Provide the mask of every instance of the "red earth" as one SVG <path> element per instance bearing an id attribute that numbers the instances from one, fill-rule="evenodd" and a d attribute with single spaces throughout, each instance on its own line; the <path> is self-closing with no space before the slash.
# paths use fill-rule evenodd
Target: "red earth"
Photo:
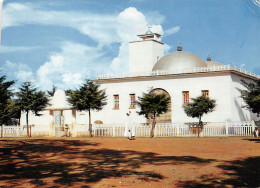
<path id="1" fill-rule="evenodd" d="M 95 137 L 95 138 L 83 137 L 79 138 L 0 138 L 0 186 L 3 187 L 108 187 L 162 187 L 260 187 L 260 139 L 249 137 L 196 138 L 138 138 L 135 140 L 129 140 L 122 138 Z"/>

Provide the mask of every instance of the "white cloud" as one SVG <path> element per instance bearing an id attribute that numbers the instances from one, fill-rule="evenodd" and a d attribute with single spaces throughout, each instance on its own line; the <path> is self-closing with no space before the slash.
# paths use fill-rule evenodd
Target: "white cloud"
<path id="1" fill-rule="evenodd" d="M 240 68 L 243 68 L 245 65 L 246 64 L 242 64 L 241 63 Z"/>
<path id="2" fill-rule="evenodd" d="M 164 36 L 167 36 L 172 35 L 176 33 L 180 30 L 180 26 L 176 26 L 174 27 L 173 27 L 169 29 L 166 30 L 164 34 Z"/>
<path id="3" fill-rule="evenodd" d="M 116 15 L 95 14 L 90 12 L 76 12 L 72 11 L 68 12 L 62 11 L 56 11 L 42 10 L 34 4 L 30 3 L 8 3 L 3 10 L 3 19 L 2 28 L 4 29 L 8 27 L 16 26 L 20 26 L 28 24 L 51 25 L 74 28 L 84 35 L 87 35 L 102 45 L 107 43 L 118 42 L 118 37 L 114 33 L 116 29 Z"/>
<path id="4" fill-rule="evenodd" d="M 84 79 L 89 79 L 94 76 L 90 73 L 96 72 L 94 73 L 99 73 L 103 72 L 108 68 L 102 65 L 106 64 L 104 56 L 102 52 L 102 48 L 88 46 L 86 45 L 70 42 L 65 42 L 61 44 L 61 52 L 59 53 L 52 54 L 47 62 L 43 63 L 43 65 L 38 69 L 37 74 L 37 79 L 40 86 L 44 89 L 50 89 L 54 85 L 58 87 L 63 89 L 76 88 L 80 84 L 81 84 Z"/>
<path id="5" fill-rule="evenodd" d="M 120 38 L 121 44 L 119 50 L 118 57 L 114 58 L 110 67 L 112 72 L 127 72 L 128 70 L 129 60 L 128 62 L 129 56 L 129 50 L 128 45 L 130 41 L 134 41 L 138 39 L 137 35 L 145 33 L 147 31 L 147 27 L 148 23 L 143 13 L 138 11 L 137 9 L 133 7 L 128 7 L 130 8 L 127 8 L 118 15 L 117 22 L 117 31 L 118 35 Z M 151 31 L 161 34 L 163 34 L 163 30 L 161 25 L 152 25 Z"/>
<path id="6" fill-rule="evenodd" d="M 33 82 L 35 81 L 33 72 L 31 68 L 28 65 L 20 63 L 17 64 L 9 61 L 6 61 L 4 67 L 8 76 L 12 77 L 16 79 L 20 82 L 24 82 L 28 81 Z"/>
<path id="7" fill-rule="evenodd" d="M 35 47 L 19 46 L 1 46 L 0 53 L 8 53 L 20 51 L 29 51 L 39 49 L 39 47 Z"/>
<path id="8" fill-rule="evenodd" d="M 147 30 L 148 20 L 152 18 L 147 18 L 144 14 L 133 7 L 126 8 L 118 15 L 102 15 L 86 12 L 64 12 L 41 10 L 36 6 L 32 4 L 9 3 L 5 6 L 4 13 L 3 27 L 20 26 L 28 24 L 55 25 L 74 28 L 83 34 L 92 38 L 99 43 L 95 46 L 90 46 L 73 42 L 64 42 L 59 45 L 60 52 L 55 52 L 50 55 L 47 61 L 40 66 L 35 74 L 35 79 L 37 83 L 43 90 L 50 89 L 54 85 L 62 89 L 76 88 L 86 78 L 95 79 L 97 74 L 119 73 L 128 72 L 128 63 L 129 52 L 128 45 L 130 41 L 138 40 L 137 34 L 144 34 Z M 104 44 L 116 43 L 120 44 L 119 50 L 117 56 L 113 58 L 106 55 L 107 52 L 104 46 Z M 16 72 L 19 79 L 31 79 L 34 75 L 30 69 L 19 67 Z M 159 21 L 163 21 L 163 16 L 155 22 L 151 23 L 151 30 L 156 33 L 163 34 L 163 29 Z M 19 47 L 15 50 L 29 50 L 34 48 Z M 7 66 L 13 70 L 17 65 L 10 63 Z M 14 48 L 6 48 L 5 51 L 11 51 L 16 49 Z M 171 48 L 167 45 L 165 45 L 168 50 Z"/>

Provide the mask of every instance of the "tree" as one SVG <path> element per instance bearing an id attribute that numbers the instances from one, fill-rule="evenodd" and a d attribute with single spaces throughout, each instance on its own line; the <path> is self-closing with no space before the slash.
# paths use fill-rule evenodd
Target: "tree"
<path id="1" fill-rule="evenodd" d="M 54 95 L 54 94 L 57 89 L 57 87 L 53 85 L 52 90 L 51 91 L 47 90 L 47 93 L 49 97 L 55 96 Z"/>
<path id="2" fill-rule="evenodd" d="M 214 109 L 216 105 L 216 101 L 205 96 L 200 96 L 196 98 L 191 98 L 192 102 L 189 103 L 184 105 L 184 110 L 187 115 L 188 116 L 194 118 L 199 118 L 199 122 L 197 126 L 198 130 L 198 136 L 199 138 L 200 129 L 204 128 L 203 127 L 203 123 L 201 120 L 202 116 L 207 113 L 210 112 L 214 111 Z"/>
<path id="3" fill-rule="evenodd" d="M 243 85 L 246 89 L 246 90 L 237 89 L 240 91 L 241 95 L 241 96 L 248 106 L 247 106 L 253 113 L 257 113 L 258 117 L 260 113 L 260 79 L 249 82 L 247 82 L 243 80 L 241 80 L 241 81 Z"/>
<path id="4" fill-rule="evenodd" d="M 45 109 L 49 104 L 49 100 L 45 93 L 41 91 L 37 91 L 39 90 L 30 82 L 24 82 L 19 89 L 19 92 L 15 93 L 18 98 L 16 102 L 16 104 L 20 110 L 20 111 L 24 111 L 26 114 L 27 135 L 29 137 L 30 137 L 29 132 L 29 112 L 32 111 L 36 116 L 40 116 L 39 112 Z"/>
<path id="5" fill-rule="evenodd" d="M 156 117 L 157 117 L 164 113 L 168 111 L 170 101 L 170 97 L 169 97 L 164 94 L 156 94 L 151 92 L 149 93 L 143 93 L 143 95 L 142 97 L 138 97 L 138 101 L 136 101 L 137 105 L 141 108 L 140 112 L 137 113 L 140 115 L 144 115 L 148 120 L 149 118 L 153 119 L 151 131 L 151 135 L 150 133 L 151 139 L 154 135 L 154 131 L 156 122 Z"/>
<path id="6" fill-rule="evenodd" d="M 12 81 L 5 81 L 7 77 L 3 76 L 1 77 L 0 78 L 0 125 L 4 124 L 8 124 L 10 122 L 12 115 L 12 108 L 11 97 L 13 94 L 11 89 L 9 88 L 16 82 Z"/>
<path id="7" fill-rule="evenodd" d="M 91 114 L 91 110 L 95 110 L 98 111 L 102 110 L 103 106 L 107 104 L 106 100 L 107 98 L 105 91 L 100 89 L 100 85 L 90 80 L 85 80 L 85 82 L 80 88 L 80 89 L 65 91 L 68 96 L 68 102 L 72 105 L 74 109 L 81 111 L 83 111 L 87 110 L 89 113 L 89 127 L 90 137 L 93 137 L 92 133 Z"/>

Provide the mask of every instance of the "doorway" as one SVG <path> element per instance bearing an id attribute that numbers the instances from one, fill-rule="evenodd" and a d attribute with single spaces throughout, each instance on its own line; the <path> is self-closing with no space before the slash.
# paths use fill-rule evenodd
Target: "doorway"
<path id="1" fill-rule="evenodd" d="M 54 111 L 54 123 L 55 131 L 54 135 L 58 137 L 60 137 L 64 135 L 65 134 L 64 131 L 64 120 L 63 111 L 61 110 L 56 110 L 58 111 Z"/>

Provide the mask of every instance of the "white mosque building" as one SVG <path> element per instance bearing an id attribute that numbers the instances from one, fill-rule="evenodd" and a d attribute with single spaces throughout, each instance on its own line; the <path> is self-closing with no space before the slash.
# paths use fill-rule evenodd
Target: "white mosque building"
<path id="1" fill-rule="evenodd" d="M 202 119 L 205 122 L 247 121 L 260 119 L 248 110 L 237 88 L 244 88 L 241 83 L 241 79 L 248 81 L 260 79 L 260 76 L 232 66 L 212 61 L 210 55 L 206 62 L 196 55 L 182 50 L 182 48 L 179 43 L 177 51 L 164 56 L 164 45 L 161 41 L 161 35 L 151 32 L 149 29 L 144 35 L 138 35 L 139 41 L 134 41 L 129 43 L 129 73 L 112 75 L 100 75 L 95 81 L 102 86 L 100 87 L 106 90 L 107 98 L 107 104 L 100 112 L 92 112 L 92 122 L 101 122 L 105 124 L 121 123 L 125 123 L 127 112 L 131 111 L 132 121 L 135 123 L 146 123 L 147 121 L 144 116 L 141 116 L 136 113 L 139 109 L 135 101 L 145 92 L 149 92 L 164 93 L 169 96 L 171 100 L 169 112 L 163 115 L 159 118 L 159 122 L 170 123 L 174 123 L 193 122 L 198 120 L 189 117 L 184 113 L 183 104 L 190 102 L 191 99 L 201 95 L 205 95 L 216 100 L 216 107 L 214 111 L 203 116 Z M 57 125 L 62 126 L 65 124 L 88 124 L 88 112 L 81 112 L 72 110 L 66 99 L 65 92 L 59 89 L 52 98 L 51 105 L 42 113 L 45 115 L 38 117 L 30 116 L 30 124 L 51 124 L 53 127 Z M 25 117 L 22 117 L 22 124 L 25 124 Z"/>

